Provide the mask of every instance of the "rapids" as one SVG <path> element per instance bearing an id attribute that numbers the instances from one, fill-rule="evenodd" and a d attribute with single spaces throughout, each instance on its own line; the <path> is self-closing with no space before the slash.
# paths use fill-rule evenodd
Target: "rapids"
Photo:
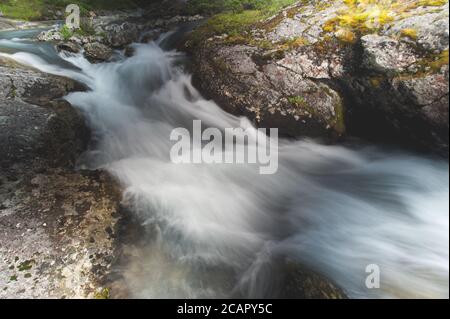
<path id="1" fill-rule="evenodd" d="M 169 155 L 173 143 L 169 137 L 174 128 L 182 127 L 192 130 L 192 120 L 201 120 L 205 126 L 221 129 L 241 127 L 252 128 L 248 120 L 227 113 L 214 103 L 203 98 L 191 83 L 191 77 L 185 67 L 188 59 L 184 54 L 168 48 L 173 33 L 168 33 L 155 42 L 134 45 L 135 55 L 127 59 L 119 53 L 116 62 L 92 65 L 80 54 L 57 54 L 50 46 L 19 38 L 0 39 L 0 54 L 43 71 L 72 78 L 85 84 L 90 90 L 70 94 L 65 99 L 82 111 L 94 133 L 90 149 L 80 160 L 79 167 L 89 169 L 105 169 L 118 178 L 125 188 L 124 201 L 148 231 L 147 244 L 132 252 L 130 259 L 115 270 L 122 275 L 131 297 L 142 298 L 251 297 L 276 297 L 281 287 L 277 279 L 281 274 L 274 261 L 282 258 L 289 258 L 329 277 L 354 298 L 449 297 L 449 174 L 448 161 L 367 145 L 327 146 L 311 140 L 279 140 L 279 171 L 273 175 L 260 175 L 256 165 L 196 164 L 177 165 L 171 162 Z M 371 264 L 379 265 L 381 272 L 381 288 L 370 290 L 366 287 L 366 267 Z"/>

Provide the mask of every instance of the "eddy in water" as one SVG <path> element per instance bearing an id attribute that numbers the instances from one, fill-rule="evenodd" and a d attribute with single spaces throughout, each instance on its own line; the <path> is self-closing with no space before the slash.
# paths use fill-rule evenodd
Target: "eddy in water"
<path id="1" fill-rule="evenodd" d="M 125 187 L 124 202 L 148 231 L 145 243 L 131 252 L 128 261 L 117 268 L 131 297 L 156 298 L 276 297 L 282 294 L 283 286 L 278 283 L 284 273 L 275 263 L 281 259 L 289 259 L 331 279 L 352 298 L 397 298 L 426 297 L 449 298 L 449 193 L 448 162 L 397 152 L 386 152 L 373 147 L 324 146 L 309 140 L 280 140 L 277 147 L 278 171 L 272 175 L 261 175 L 256 165 L 249 163 L 225 165 L 202 163 L 179 166 L 169 158 L 173 142 L 169 138 L 175 128 L 184 128 L 191 133 L 193 121 L 200 120 L 204 126 L 222 131 L 232 128 L 242 128 L 257 133 L 248 120 L 228 114 L 213 102 L 204 99 L 192 85 L 190 76 L 183 67 L 186 57 L 178 52 L 161 48 L 173 34 L 167 34 L 158 41 L 145 44 L 135 44 L 135 55 L 115 62 L 93 65 L 81 55 L 60 54 L 65 64 L 44 59 L 33 53 L 21 51 L 8 56 L 46 72 L 69 77 L 87 84 L 89 91 L 69 94 L 66 99 L 84 113 L 96 135 L 92 147 L 80 161 L 80 166 L 92 169 L 104 168 L 118 178 Z"/>

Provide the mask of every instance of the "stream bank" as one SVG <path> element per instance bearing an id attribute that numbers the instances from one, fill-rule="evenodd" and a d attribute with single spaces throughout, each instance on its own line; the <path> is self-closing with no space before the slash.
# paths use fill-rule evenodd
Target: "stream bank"
<path id="1" fill-rule="evenodd" d="M 194 61 L 194 80 L 203 93 L 214 99 L 228 111 L 234 114 L 248 116 L 257 127 L 278 127 L 281 134 L 291 137 L 317 137 L 334 142 L 348 136 L 356 136 L 380 143 L 395 145 L 436 154 L 448 158 L 449 132 L 448 110 L 449 94 L 449 73 L 448 60 L 449 38 L 449 2 L 405 1 L 388 1 L 378 4 L 356 1 L 348 2 L 337 0 L 325 3 L 321 1 L 298 2 L 268 18 L 254 21 L 254 11 L 220 15 L 212 19 L 192 33 L 186 43 L 186 49 L 192 53 Z"/>
<path id="2" fill-rule="evenodd" d="M 115 247 L 114 240 L 115 226 L 119 219 L 120 187 L 106 172 L 75 170 L 76 161 L 86 149 L 90 139 L 90 131 L 81 113 L 62 98 L 72 91 L 86 89 L 83 85 L 63 77 L 53 76 L 18 64 L 6 58 L 0 57 L 0 159 L 1 168 L 0 175 L 0 298 L 93 298 L 102 291 L 101 279 L 108 272 Z"/>

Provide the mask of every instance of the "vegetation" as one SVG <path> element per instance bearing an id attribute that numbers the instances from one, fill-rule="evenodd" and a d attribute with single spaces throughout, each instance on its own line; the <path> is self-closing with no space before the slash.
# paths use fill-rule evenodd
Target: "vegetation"
<path id="1" fill-rule="evenodd" d="M 72 30 L 66 25 L 65 25 L 61 28 L 60 33 L 61 35 L 65 41 L 69 40 L 72 36 L 73 34 Z"/>
<path id="2" fill-rule="evenodd" d="M 105 288 L 100 291 L 95 293 L 94 298 L 97 299 L 110 299 L 110 290 L 109 288 Z"/>
<path id="3" fill-rule="evenodd" d="M 242 12 L 246 10 L 254 10 L 259 11 L 274 12 L 285 6 L 292 4 L 298 1 L 290 0 L 190 0 L 188 6 L 188 11 L 191 13 L 212 14 L 216 14 L 222 12 L 232 12 L 237 13 Z"/>
<path id="4" fill-rule="evenodd" d="M 255 24 L 272 16 L 282 8 L 303 1 L 287 0 L 191 0 L 189 6 L 190 12 L 198 12 L 206 14 L 217 13 L 208 20 L 204 26 L 197 29 L 192 35 L 190 45 L 195 47 L 197 43 L 216 35 L 228 35 L 227 42 L 236 43 L 250 43 L 255 40 L 244 34 Z M 394 0 L 344 0 L 344 7 L 339 11 L 337 16 L 329 20 L 323 27 L 324 32 L 335 36 L 344 43 L 354 43 L 364 34 L 376 32 L 394 20 L 407 17 L 412 10 L 420 6 L 429 7 L 440 6 L 448 2 L 448 0 L 414 0 L 410 1 Z M 404 29 L 401 36 L 413 39 L 417 36 L 417 31 L 410 29 Z M 314 2 L 318 10 L 324 9 L 334 3 L 332 1 Z M 296 46 L 304 44 L 301 39 L 293 43 L 287 44 Z M 291 10 L 291 14 L 297 12 L 299 8 Z M 311 2 L 307 0 L 303 0 L 304 3 Z M 265 45 L 258 42 L 258 46 Z"/>
<path id="5" fill-rule="evenodd" d="M 449 0 L 420 0 L 410 1 L 388 0 L 383 1 L 375 0 L 344 0 L 346 7 L 342 10 L 338 16 L 328 21 L 324 27 L 324 31 L 335 33 L 344 42 L 352 42 L 356 39 L 358 35 L 375 32 L 391 22 L 400 18 L 406 18 L 410 14 L 411 10 L 421 6 L 427 7 L 440 6 L 446 4 Z M 414 39 L 417 35 L 416 31 L 411 29 L 406 29 L 402 31 L 401 36 L 407 37 Z"/>
<path id="6" fill-rule="evenodd" d="M 82 11 L 87 11 L 99 9 L 106 9 L 110 10 L 117 9 L 135 8 L 147 1 L 142 0 L 0 0 L 0 10 L 4 16 L 11 18 L 29 20 L 38 20 L 47 16 L 49 12 L 58 10 L 63 11 L 68 4 L 78 4 Z"/>
<path id="7" fill-rule="evenodd" d="M 405 29 L 401 30 L 401 36 L 406 38 L 410 38 L 412 40 L 416 40 L 418 35 L 418 34 L 417 30 L 410 28 Z"/>
<path id="8" fill-rule="evenodd" d="M 79 29 L 74 30 L 70 29 L 67 25 L 65 25 L 60 29 L 60 33 L 62 37 L 65 41 L 69 40 L 72 36 L 76 35 L 83 36 L 95 35 L 96 33 L 92 26 L 87 23 L 82 23 Z"/>
<path id="9" fill-rule="evenodd" d="M 203 26 L 199 28 L 192 34 L 191 39 L 194 45 L 199 42 L 207 38 L 217 35 L 227 34 L 232 41 L 243 39 L 243 34 L 253 25 L 261 20 L 269 18 L 283 8 L 298 2 L 297 0 L 225 0 L 221 1 L 217 0 L 192 0 L 189 7 L 191 12 L 207 13 L 220 12 L 210 18 Z"/>

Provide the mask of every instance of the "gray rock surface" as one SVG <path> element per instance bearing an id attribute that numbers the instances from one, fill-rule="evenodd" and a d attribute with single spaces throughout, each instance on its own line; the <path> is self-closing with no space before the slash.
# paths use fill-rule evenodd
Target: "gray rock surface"
<path id="1" fill-rule="evenodd" d="M 378 72 L 387 73 L 392 72 L 396 73 L 407 71 L 408 68 L 417 62 L 418 58 L 415 54 L 414 49 L 408 44 L 386 36 L 381 36 L 374 34 L 362 36 L 361 41 L 364 52 L 363 62 L 365 67 Z"/>
<path id="2" fill-rule="evenodd" d="M 194 57 L 193 71 L 196 84 L 204 94 L 216 100 L 231 113 L 248 115 L 257 126 L 278 127 L 285 134 L 293 136 L 309 136 L 338 137 L 348 133 L 373 139 L 393 140 L 412 145 L 448 156 L 448 79 L 449 5 L 422 5 L 417 1 L 401 1 L 395 6 L 380 4 L 380 11 L 389 16 L 370 18 L 371 6 L 363 3 L 356 8 L 339 0 L 324 3 L 320 1 L 301 2 L 284 10 L 271 18 L 258 22 L 239 35 L 218 34 L 211 36 L 210 27 L 198 28 L 185 45 Z M 366 21 L 360 20 L 367 11 Z M 357 11 L 360 17 L 352 16 Z"/>
<path id="3" fill-rule="evenodd" d="M 226 109 L 232 113 L 246 116 L 253 120 L 256 125 L 263 127 L 278 127 L 282 135 L 292 136 L 305 135 L 319 137 L 326 136 L 334 138 L 341 136 L 345 130 L 343 122 L 343 101 L 336 91 L 321 79 L 320 71 L 312 65 L 306 73 L 299 69 L 298 59 L 303 59 L 299 54 L 276 61 L 265 61 L 263 51 L 258 48 L 243 45 L 229 46 L 223 46 L 212 41 L 196 53 L 196 83 L 203 91 L 208 93 Z"/>
<path id="4" fill-rule="evenodd" d="M 74 170 L 75 162 L 86 148 L 90 134 L 82 115 L 61 98 L 71 91 L 84 89 L 80 85 L 68 79 L 49 75 L 19 65 L 12 61 L 0 58 L 0 155 L 0 252 L 0 298 L 83 298 L 106 297 L 109 293 L 102 281 L 108 272 L 115 247 L 114 233 L 119 217 L 120 190 L 114 181 L 104 172 L 86 172 Z"/>
<path id="5" fill-rule="evenodd" d="M 6 30 L 14 28 L 14 25 L 8 20 L 1 17 L 0 18 L 0 31 Z"/>
<path id="6" fill-rule="evenodd" d="M 82 47 L 78 44 L 75 42 L 62 42 L 57 45 L 56 48 L 58 52 L 64 51 L 72 53 L 79 53 L 82 49 Z"/>
<path id="7" fill-rule="evenodd" d="M 89 43 L 84 46 L 84 54 L 89 61 L 95 63 L 100 62 L 104 62 L 110 59 L 113 54 L 113 52 L 111 48 L 103 44 L 96 42 L 92 43 Z"/>

